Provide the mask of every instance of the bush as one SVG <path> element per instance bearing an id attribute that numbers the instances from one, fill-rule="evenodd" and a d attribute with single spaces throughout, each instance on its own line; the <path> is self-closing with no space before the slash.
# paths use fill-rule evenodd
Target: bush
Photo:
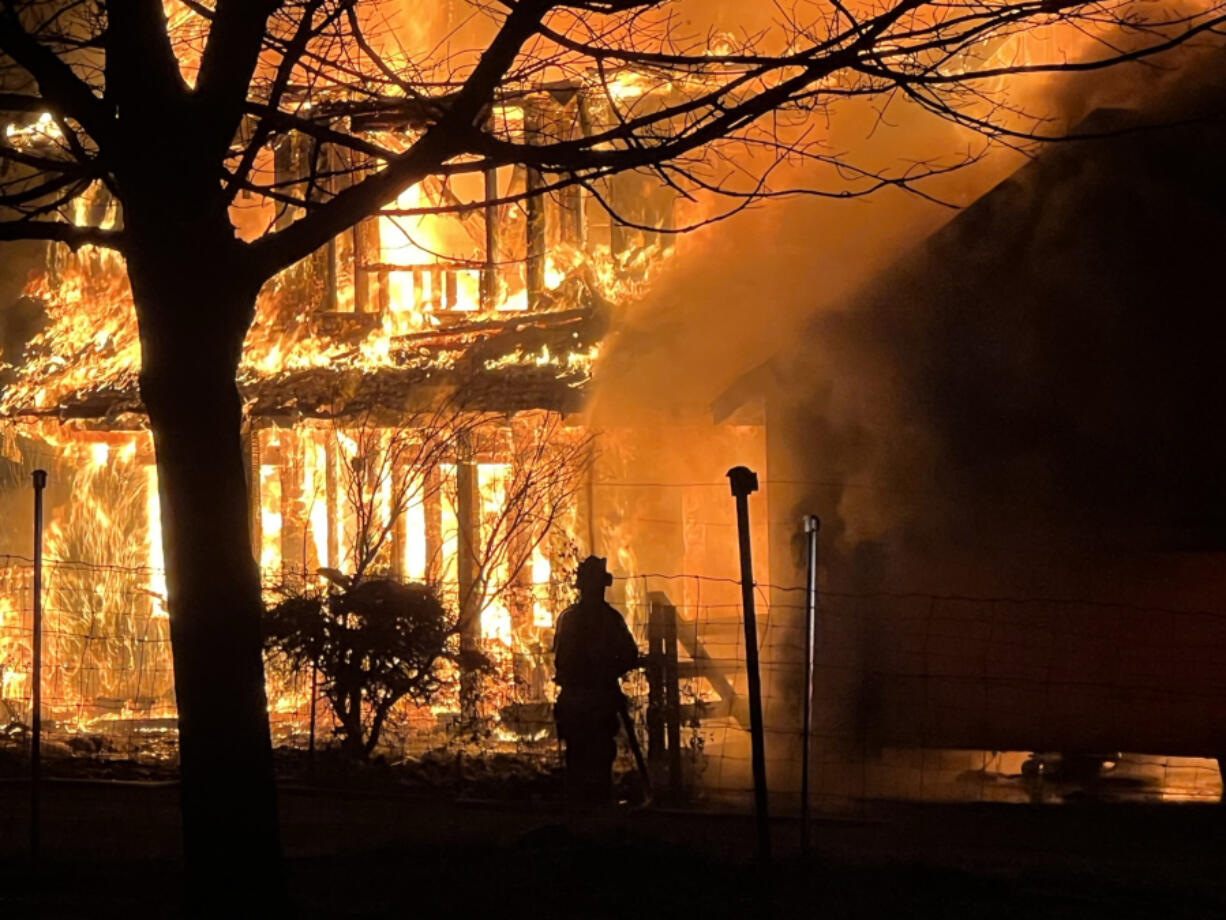
<path id="1" fill-rule="evenodd" d="M 266 649 L 297 673 L 315 667 L 323 682 L 320 688 L 336 715 L 343 753 L 364 760 L 374 751 L 390 711 L 403 697 L 422 704 L 430 702 L 444 685 L 443 664 L 448 661 L 476 670 L 489 665 L 480 653 L 458 652 L 458 626 L 430 586 L 384 578 L 352 580 L 334 571 L 323 571 L 330 581 L 325 591 L 309 591 L 287 597 L 267 612 L 264 632 Z"/>

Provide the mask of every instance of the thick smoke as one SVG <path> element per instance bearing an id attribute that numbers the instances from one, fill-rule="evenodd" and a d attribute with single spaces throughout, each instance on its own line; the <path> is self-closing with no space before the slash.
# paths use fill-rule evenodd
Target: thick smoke
<path id="1" fill-rule="evenodd" d="M 597 371 L 594 401 L 598 416 L 633 419 L 654 408 L 693 411 L 709 406 L 728 384 L 787 344 L 813 313 L 836 307 L 856 289 L 1024 160 L 1016 151 L 996 148 L 958 173 L 916 185 L 920 195 L 890 187 L 858 199 L 799 196 L 758 203 L 744 211 L 675 239 L 676 252 L 664 265 L 646 297 L 618 317 L 616 337 Z M 827 128 L 828 151 L 838 151 L 856 166 L 898 170 L 910 162 L 964 162 L 983 152 L 984 142 L 910 106 L 899 105 L 889 110 L 891 127 L 884 129 L 869 106 L 860 104 L 841 110 Z M 819 188 L 836 193 L 855 187 L 826 169 L 799 166 L 774 170 L 771 188 Z M 680 207 L 681 221 L 705 217 L 730 203 L 708 199 Z"/>
<path id="2" fill-rule="evenodd" d="M 1221 549 L 1226 536 L 1226 433 L 1218 419 L 1226 390 L 1226 365 L 1218 355 L 1225 330 L 1215 282 L 1226 215 L 1220 156 L 1226 136 L 1223 71 L 1211 53 L 1185 71 L 1130 66 L 1096 78 L 1043 85 L 1055 128 L 1065 124 L 1113 137 L 1051 145 L 1033 162 L 1002 151 L 944 183 L 943 198 L 975 204 L 954 215 L 898 192 L 854 203 L 797 201 L 763 208 L 686 240 L 676 267 L 628 323 L 604 365 L 596 407 L 613 415 L 709 405 L 729 384 L 768 361 L 753 379 L 787 418 L 787 463 L 802 487 L 794 507 L 772 508 L 772 517 L 787 518 L 818 509 L 826 521 L 832 579 L 841 582 L 967 589 L 1025 581 L 1027 590 L 1084 593 L 1103 586 L 1073 582 L 1068 568 L 1094 569 L 1101 555 Z M 967 140 L 912 113 L 902 113 L 888 140 L 899 153 Z"/>
<path id="3" fill-rule="evenodd" d="M 806 451 L 814 425 L 827 427 L 813 463 L 841 459 L 847 446 L 857 458 L 843 468 L 839 518 L 852 544 L 874 540 L 904 554 L 1005 557 L 1220 549 L 1226 534 L 1226 436 L 1216 418 L 1226 391 L 1226 370 L 1217 353 L 1225 327 L 1213 284 L 1226 217 L 1226 193 L 1218 165 L 1226 128 L 1219 119 L 1226 96 L 1215 74 L 1199 71 L 1133 113 L 1096 109 L 1081 122 L 1084 130 L 1111 132 L 1170 116 L 1184 123 L 1106 139 L 1052 147 L 850 298 L 845 308 L 817 315 L 803 337 L 818 361 L 793 350 L 776 367 L 778 379 L 797 397 L 811 380 L 810 397 L 795 399 L 795 444 Z"/>

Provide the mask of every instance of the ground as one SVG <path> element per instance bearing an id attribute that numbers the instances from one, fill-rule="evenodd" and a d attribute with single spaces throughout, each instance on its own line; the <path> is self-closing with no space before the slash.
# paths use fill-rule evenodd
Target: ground
<path id="1" fill-rule="evenodd" d="M 286 785 L 280 797 L 291 888 L 307 918 L 469 916 L 737 918 L 767 916 L 770 902 L 777 917 L 966 917 L 1016 918 L 1226 917 L 1226 821 L 1213 805 L 863 805 L 841 818 L 824 817 L 812 827 L 816 848 L 807 860 L 798 854 L 798 823 L 785 817 L 773 825 L 777 861 L 766 876 L 756 872 L 752 858 L 753 825 L 747 816 L 688 811 L 620 809 L 598 817 L 571 817 L 549 796 L 494 801 L 386 791 L 361 793 Z M 13 780 L 0 785 L 0 917 L 176 917 L 178 896 L 176 787 L 171 783 L 60 781 L 47 783 L 44 858 L 35 873 L 24 858 L 26 786 Z"/>

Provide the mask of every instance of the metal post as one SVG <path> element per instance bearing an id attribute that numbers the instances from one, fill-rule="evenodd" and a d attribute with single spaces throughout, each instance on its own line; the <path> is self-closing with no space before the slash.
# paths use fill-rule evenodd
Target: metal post
<path id="1" fill-rule="evenodd" d="M 809 767 L 812 730 L 812 701 L 814 693 L 814 654 L 816 638 L 816 628 L 818 561 L 818 536 L 821 524 L 820 519 L 815 515 L 807 515 L 803 521 L 808 543 L 806 591 L 806 619 L 804 648 L 805 694 L 803 705 L 801 783 L 801 849 L 803 857 L 808 855 L 810 839 L 809 812 Z"/>
<path id="2" fill-rule="evenodd" d="M 308 750 L 310 762 L 313 767 L 315 759 L 318 686 L 318 666 L 313 663 L 311 674 L 311 695 L 309 709 L 310 722 L 308 740 Z"/>
<path id="3" fill-rule="evenodd" d="M 680 696 L 676 607 L 670 603 L 662 607 L 663 621 L 663 667 L 665 702 L 665 722 L 668 750 L 668 769 L 670 796 L 674 802 L 680 801 L 683 787 L 681 746 Z"/>
<path id="4" fill-rule="evenodd" d="M 665 715 L 666 699 L 664 672 L 664 643 L 663 612 L 665 601 L 652 595 L 650 599 L 648 622 L 648 650 L 646 658 L 646 670 L 648 682 L 648 706 L 646 715 L 648 742 L 648 756 L 649 768 L 654 782 L 661 780 L 667 758 L 665 749 L 666 725 Z"/>
<path id="5" fill-rule="evenodd" d="M 29 841 L 31 858 L 37 858 L 40 844 L 41 738 L 42 601 L 43 492 L 47 482 L 47 472 L 41 469 L 33 471 L 34 501 L 34 547 L 32 637 L 32 695 L 30 769 L 30 837 Z"/>
<path id="6" fill-rule="evenodd" d="M 770 861 L 770 842 L 767 785 L 765 765 L 764 734 L 756 623 L 748 505 L 748 495 L 758 490 L 758 479 L 754 472 L 745 467 L 735 467 L 727 473 L 736 503 L 744 616 L 745 646 L 751 734 L 752 769 L 754 783 L 758 855 L 763 864 Z"/>

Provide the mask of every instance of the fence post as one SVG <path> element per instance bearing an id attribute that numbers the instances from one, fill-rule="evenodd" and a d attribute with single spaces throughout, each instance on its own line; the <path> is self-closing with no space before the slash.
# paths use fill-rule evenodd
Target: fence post
<path id="1" fill-rule="evenodd" d="M 748 495 L 758 490 L 757 475 L 746 467 L 738 466 L 729 470 L 727 474 L 736 504 L 741 576 L 742 599 L 744 615 L 745 649 L 751 735 L 751 747 L 757 829 L 758 858 L 763 863 L 769 863 L 771 857 L 767 783 L 764 748 L 764 730 L 758 655 L 751 545 L 748 508 Z"/>
<path id="2" fill-rule="evenodd" d="M 648 609 L 646 670 L 648 682 L 647 730 L 648 734 L 648 763 L 653 782 L 658 784 L 665 762 L 665 722 L 664 718 L 665 702 L 663 651 L 662 603 L 653 595 L 650 600 Z"/>
<path id="3" fill-rule="evenodd" d="M 683 782 L 682 771 L 680 729 L 680 701 L 676 607 L 670 603 L 662 607 L 663 647 L 663 670 L 665 713 L 664 718 L 667 734 L 669 781 L 670 794 L 675 802 L 681 798 Z"/>
<path id="4" fill-rule="evenodd" d="M 34 544 L 32 634 L 32 700 L 30 764 L 30 815 L 29 842 L 31 859 L 37 858 L 40 846 L 41 739 L 42 595 L 43 560 L 42 556 L 43 504 L 43 492 L 47 483 L 47 471 L 39 469 L 33 472 L 34 502 Z"/>
<path id="5" fill-rule="evenodd" d="M 316 741 L 317 704 L 318 694 L 318 665 L 313 662 L 311 672 L 309 715 L 310 721 L 308 739 L 308 749 L 310 765 L 313 770 L 315 763 Z"/>
<path id="6" fill-rule="evenodd" d="M 818 536 L 821 522 L 817 515 L 807 515 L 803 521 L 808 543 L 805 612 L 806 616 L 804 650 L 805 694 L 803 705 L 802 739 L 801 798 L 801 846 L 802 856 L 808 856 L 810 839 L 809 810 L 809 767 L 812 732 L 812 703 L 814 692 L 814 657 L 816 637 L 816 628 L 818 560 Z"/>

